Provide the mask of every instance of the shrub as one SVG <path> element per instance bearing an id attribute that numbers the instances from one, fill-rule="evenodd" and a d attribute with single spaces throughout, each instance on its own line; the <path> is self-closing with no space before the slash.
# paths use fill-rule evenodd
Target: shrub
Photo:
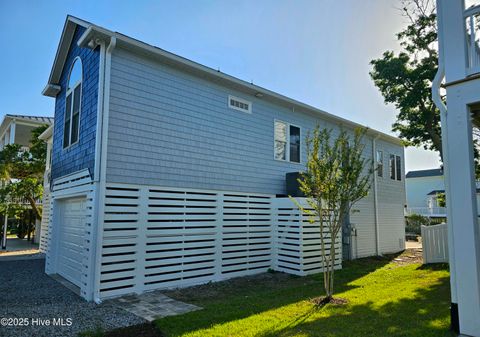
<path id="1" fill-rule="evenodd" d="M 406 217 L 406 232 L 409 233 L 414 233 L 420 235 L 421 233 L 421 226 L 423 225 L 427 226 L 432 224 L 429 218 L 421 215 L 416 214 L 412 214 L 412 215 Z"/>

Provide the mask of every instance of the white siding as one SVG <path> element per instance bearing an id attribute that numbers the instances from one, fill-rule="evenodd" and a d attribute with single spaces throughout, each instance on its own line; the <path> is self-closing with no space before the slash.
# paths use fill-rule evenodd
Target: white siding
<path id="1" fill-rule="evenodd" d="M 405 188 L 405 161 L 403 148 L 381 141 L 377 141 L 377 149 L 384 151 L 384 173 L 382 178 L 378 176 L 378 208 L 380 253 L 390 253 L 400 251 L 404 249 L 405 233 L 405 228 L 404 207 L 406 203 Z M 391 179 L 389 173 L 389 154 L 393 154 L 401 157 L 402 165 L 402 177 L 401 181 Z"/>

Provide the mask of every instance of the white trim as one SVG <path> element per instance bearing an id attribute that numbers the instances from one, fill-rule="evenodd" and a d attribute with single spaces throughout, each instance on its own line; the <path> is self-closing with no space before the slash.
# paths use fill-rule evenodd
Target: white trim
<path id="1" fill-rule="evenodd" d="M 232 109 L 237 110 L 242 112 L 251 114 L 252 112 L 252 102 L 238 97 L 232 95 L 228 95 L 228 107 Z M 246 104 L 248 107 L 248 109 L 246 110 L 231 104 L 231 100 L 237 101 L 241 103 Z"/>
<path id="2" fill-rule="evenodd" d="M 374 171 L 374 209 L 375 231 L 375 247 L 376 255 L 379 256 L 380 252 L 379 222 L 378 205 L 378 173 Z M 382 163 L 382 180 L 383 178 L 384 169 L 383 160 L 383 151 L 376 148 L 376 142 L 379 137 L 379 135 L 373 138 L 372 143 L 372 150 L 374 157 L 375 162 L 375 166 L 377 166 L 377 152 L 381 152 L 382 156 L 381 155 Z"/>
<path id="3" fill-rule="evenodd" d="M 102 145 L 103 117 L 104 111 L 105 89 L 104 91 L 105 83 L 105 75 L 106 69 L 105 65 L 106 51 L 106 47 L 104 42 L 100 42 L 100 47 L 99 74 L 98 88 L 97 107 L 97 121 L 96 126 L 95 149 L 94 176 L 94 181 L 100 181 L 100 166 Z"/>
<path id="4" fill-rule="evenodd" d="M 95 259 L 93 296 L 93 300 L 97 303 L 101 303 L 100 290 L 101 268 L 101 260 L 100 258 L 102 249 L 103 223 L 105 215 L 106 183 L 107 148 L 108 144 L 108 132 L 110 89 L 112 54 L 117 42 L 116 38 L 112 37 L 108 46 L 106 49 L 105 60 L 104 93 L 108 93 L 104 97 L 102 115 L 103 115 L 101 141 L 99 177 L 99 185 L 98 200 L 94 200 L 98 210 L 97 216 L 95 242 L 96 240 L 95 255 Z M 99 140 L 97 137 L 97 143 Z"/>
<path id="5" fill-rule="evenodd" d="M 79 142 L 80 138 L 80 124 L 82 106 L 83 86 L 83 77 L 84 73 L 83 68 L 83 63 L 80 56 L 76 56 L 73 61 L 70 67 L 69 74 L 67 80 L 67 90 L 65 96 L 65 109 L 63 125 L 63 140 L 62 138 L 63 151 L 70 148 Z M 78 121 L 77 140 L 73 143 L 71 142 L 73 134 L 72 132 L 73 128 L 73 112 L 75 96 L 75 89 L 80 86 L 79 108 L 78 115 Z M 69 134 L 69 144 L 65 147 L 65 125 L 67 110 L 66 112 L 66 107 L 67 97 L 71 95 L 70 117 Z M 79 80 L 73 84 L 71 88 L 69 88 L 69 85 L 71 73 L 78 60 L 80 62 L 81 76 Z"/>
<path id="6" fill-rule="evenodd" d="M 274 131 L 273 144 L 273 159 L 280 162 L 283 162 L 295 164 L 302 164 L 302 136 L 303 132 L 302 129 L 303 128 L 298 125 L 283 121 L 284 120 L 274 119 L 274 123 L 273 127 Z M 275 125 L 277 122 L 285 124 L 287 128 L 286 155 L 286 159 L 277 159 L 275 155 L 275 144 L 276 140 L 275 133 Z M 299 158 L 299 162 L 291 161 L 290 158 L 290 126 L 296 127 L 299 129 L 300 133 L 300 139 Z"/>

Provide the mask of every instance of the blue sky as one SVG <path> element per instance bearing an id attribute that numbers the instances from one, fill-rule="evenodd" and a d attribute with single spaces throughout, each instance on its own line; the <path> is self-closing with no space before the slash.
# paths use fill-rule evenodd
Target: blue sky
<path id="1" fill-rule="evenodd" d="M 399 50 L 395 35 L 407 23 L 397 9 L 400 5 L 398 0 L 308 0 L 286 1 L 282 0 L 240 1 L 186 0 L 166 1 L 46 1 L 0 0 L 0 93 L 0 114 L 53 115 L 54 99 L 41 96 L 41 91 L 47 81 L 66 16 L 70 14 L 157 46 L 203 64 L 338 115 L 390 134 L 396 110 L 384 104 L 381 96 L 368 75 L 370 59 L 379 57 L 387 49 Z M 434 167 L 438 165 L 437 154 L 417 149 L 407 149 L 406 170 Z"/>

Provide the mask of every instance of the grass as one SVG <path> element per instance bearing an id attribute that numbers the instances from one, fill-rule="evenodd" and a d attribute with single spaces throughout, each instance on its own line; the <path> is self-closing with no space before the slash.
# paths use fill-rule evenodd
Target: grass
<path id="1" fill-rule="evenodd" d="M 316 307 L 308 300 L 323 294 L 322 278 L 321 274 L 301 278 L 280 273 L 266 274 L 169 292 L 169 296 L 203 307 L 203 310 L 192 312 L 184 315 L 164 318 L 155 322 L 159 330 L 166 336 L 256 336 L 260 337 L 277 336 L 359 336 L 414 336 L 429 337 L 453 336 L 449 329 L 449 275 L 447 266 L 424 267 L 419 264 L 399 265 L 387 259 L 375 259 L 369 258 L 344 263 L 344 268 L 336 273 L 336 296 L 348 299 L 348 304 L 343 306 L 327 305 L 321 309 Z"/>

